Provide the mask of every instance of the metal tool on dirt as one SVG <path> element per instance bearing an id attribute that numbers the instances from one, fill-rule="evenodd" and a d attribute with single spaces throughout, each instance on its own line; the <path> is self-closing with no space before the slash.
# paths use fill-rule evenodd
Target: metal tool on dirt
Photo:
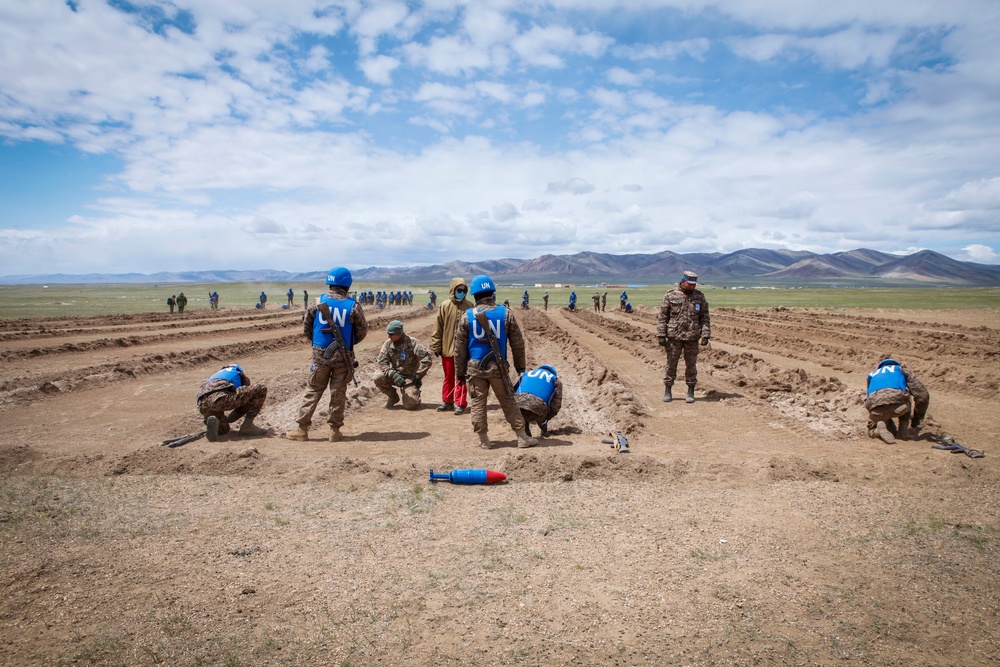
<path id="1" fill-rule="evenodd" d="M 602 439 L 602 443 L 611 445 L 618 453 L 629 453 L 630 451 L 628 441 L 627 439 L 621 431 L 616 431 L 609 434 L 612 438 L 608 439 Z"/>
<path id="2" fill-rule="evenodd" d="M 433 469 L 430 469 L 430 482 L 433 483 L 439 481 L 448 481 L 454 484 L 490 484 L 503 482 L 507 479 L 505 473 L 484 469 L 456 469 L 448 473 L 435 473 Z"/>
<path id="3" fill-rule="evenodd" d="M 199 439 L 206 435 L 205 430 L 200 432 L 186 435 L 171 439 L 164 440 L 159 445 L 173 448 L 171 447 L 177 447 Z"/>
<path id="4" fill-rule="evenodd" d="M 967 447 L 955 441 L 953 437 L 949 436 L 945 437 L 935 436 L 930 436 L 931 440 L 940 444 L 932 445 L 932 448 L 947 451 L 954 453 L 963 453 L 971 458 L 983 458 L 986 454 L 981 450 Z"/>

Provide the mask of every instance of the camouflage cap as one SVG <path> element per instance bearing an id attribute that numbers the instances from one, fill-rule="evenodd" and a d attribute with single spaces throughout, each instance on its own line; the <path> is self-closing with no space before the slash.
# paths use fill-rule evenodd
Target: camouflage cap
<path id="1" fill-rule="evenodd" d="M 390 335 L 399 334 L 403 334 L 403 323 L 398 320 L 393 320 L 387 325 L 386 332 Z"/>
<path id="2" fill-rule="evenodd" d="M 697 273 L 693 271 L 685 271 L 682 276 L 682 280 L 691 283 L 697 283 L 698 277 Z"/>

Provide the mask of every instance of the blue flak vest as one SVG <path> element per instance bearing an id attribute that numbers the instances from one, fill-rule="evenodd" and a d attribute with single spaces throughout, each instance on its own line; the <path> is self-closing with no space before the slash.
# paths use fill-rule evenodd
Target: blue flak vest
<path id="1" fill-rule="evenodd" d="M 881 389 L 892 388 L 907 391 L 907 384 L 900 365 L 887 365 L 868 374 L 868 393 L 869 395 Z"/>
<path id="2" fill-rule="evenodd" d="M 234 387 L 239 388 L 242 384 L 242 376 L 239 370 L 233 367 L 228 367 L 219 371 L 210 377 L 209 381 L 218 379 L 222 379 L 228 381 L 233 384 Z"/>
<path id="3" fill-rule="evenodd" d="M 555 390 L 556 374 L 546 369 L 540 368 L 536 368 L 524 374 L 521 378 L 518 387 L 517 393 L 530 394 L 542 399 L 547 405 L 550 400 Z"/>
<path id="4" fill-rule="evenodd" d="M 469 357 L 480 362 L 491 350 L 488 338 L 482 327 L 475 317 L 476 308 L 470 308 L 465 312 L 468 319 L 470 336 L 468 341 Z M 491 330 L 498 341 L 504 360 L 506 360 L 507 348 L 507 337 L 505 327 L 506 309 L 502 306 L 497 306 L 492 309 L 484 312 Z"/>
<path id="5" fill-rule="evenodd" d="M 339 326 L 343 335 L 344 340 L 349 349 L 353 349 L 353 326 L 350 318 L 350 314 L 356 302 L 352 299 L 346 299 L 340 300 L 332 298 L 328 295 L 324 295 L 319 299 L 329 306 L 334 321 L 333 326 Z M 313 326 L 312 345 L 327 348 L 335 339 L 334 334 L 321 332 L 325 328 L 331 328 L 331 323 L 327 322 L 322 311 L 316 310 Z"/>

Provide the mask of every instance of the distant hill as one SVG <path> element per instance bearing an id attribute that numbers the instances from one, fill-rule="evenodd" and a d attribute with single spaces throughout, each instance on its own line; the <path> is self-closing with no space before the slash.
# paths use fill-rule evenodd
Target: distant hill
<path id="1" fill-rule="evenodd" d="M 443 284 L 455 275 L 469 277 L 484 273 L 501 283 L 601 282 L 631 284 L 677 282 L 685 269 L 697 271 L 703 283 L 728 284 L 738 283 L 820 285 L 832 284 L 977 286 L 1000 286 L 1000 266 L 957 261 L 934 251 L 926 250 L 902 257 L 867 249 L 825 254 L 788 250 L 745 249 L 730 253 L 695 253 L 681 254 L 665 251 L 657 253 L 616 255 L 606 253 L 582 252 L 571 255 L 544 255 L 527 261 L 509 258 L 474 262 L 455 261 L 444 264 L 403 267 L 372 267 L 351 269 L 357 282 L 420 284 Z M 0 277 L 1 284 L 186 283 L 264 282 L 323 282 L 327 270 L 297 273 L 262 269 L 258 270 L 216 270 L 145 274 L 43 274 Z"/>

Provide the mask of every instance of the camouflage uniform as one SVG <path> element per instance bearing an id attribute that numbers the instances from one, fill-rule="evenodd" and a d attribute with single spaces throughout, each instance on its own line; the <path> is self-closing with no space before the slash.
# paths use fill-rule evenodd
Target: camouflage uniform
<path id="1" fill-rule="evenodd" d="M 867 429 L 871 437 L 877 435 L 878 422 L 884 422 L 887 429 L 894 436 L 901 436 L 905 438 L 911 435 L 910 428 L 918 428 L 928 409 L 930 397 L 927 387 L 910 371 L 905 366 L 899 365 L 908 389 L 886 388 L 878 389 L 867 396 L 864 405 L 869 414 Z M 896 417 L 899 421 L 899 429 L 893 421 Z M 911 395 L 914 402 L 911 412 Z"/>
<path id="2" fill-rule="evenodd" d="M 199 390 L 197 397 L 197 407 L 205 422 L 213 415 L 218 418 L 218 435 L 224 435 L 230 431 L 230 424 L 244 418 L 246 423 L 252 422 L 262 409 L 267 395 L 267 387 L 262 384 L 243 385 L 237 388 L 228 380 L 217 378 L 205 381 Z"/>
<path id="3" fill-rule="evenodd" d="M 697 369 L 698 343 L 699 339 L 707 339 L 711 337 L 709 309 L 704 294 L 696 288 L 687 294 L 678 287 L 666 293 L 662 302 L 657 321 L 656 334 L 659 340 L 665 338 L 667 343 L 667 363 L 664 375 L 664 385 L 671 388 L 676 377 L 679 360 L 682 354 L 685 361 L 685 381 L 689 388 L 695 387 L 697 380 Z"/>
<path id="4" fill-rule="evenodd" d="M 594 306 L 594 312 L 600 312 L 600 294 L 596 292 L 592 298 Z"/>
<path id="5" fill-rule="evenodd" d="M 468 377 L 468 395 L 474 433 L 483 434 L 488 432 L 487 415 L 488 390 L 492 387 L 505 417 L 515 432 L 523 431 L 524 422 L 514 397 L 508 395 L 502 379 L 500 365 L 491 360 L 484 368 L 478 360 L 470 359 L 469 348 L 469 323 L 468 316 L 460 317 L 455 335 L 455 360 L 457 377 Z M 513 359 L 513 365 L 519 375 L 524 371 L 526 365 L 525 345 L 523 336 L 510 308 L 506 308 L 504 328 Z M 497 307 L 494 297 L 478 298 L 474 312 L 486 312 Z"/>
<path id="6" fill-rule="evenodd" d="M 422 380 L 432 365 L 432 357 L 426 348 L 417 340 L 403 333 L 400 340 L 395 343 L 389 338 L 384 342 L 377 357 L 378 370 L 373 377 L 374 384 L 384 394 L 393 399 L 397 397 L 396 387 L 391 378 L 392 371 L 397 371 L 407 378 L 408 384 L 399 388 L 404 408 L 410 410 L 418 409 L 421 404 L 421 388 Z"/>
<path id="7" fill-rule="evenodd" d="M 338 428 L 343 425 L 346 406 L 347 387 L 350 375 L 348 364 L 355 364 L 353 348 L 349 354 L 342 349 L 337 350 L 329 359 L 324 357 L 324 348 L 313 345 L 312 350 L 312 362 L 306 395 L 299 411 L 297 422 L 301 428 L 307 429 L 311 423 L 312 416 L 328 385 L 330 390 L 328 422 L 332 428 Z M 368 330 L 367 324 L 362 308 L 356 302 L 350 313 L 350 318 L 354 334 L 353 344 L 359 343 L 366 337 Z M 317 304 L 309 304 L 303 319 L 303 333 L 311 342 L 313 334 L 313 326 L 318 308 Z M 330 286 L 328 293 L 331 298 L 341 300 L 349 298 L 347 289 L 337 286 Z"/>
<path id="8" fill-rule="evenodd" d="M 605 313 L 606 307 L 607 295 L 608 293 L 606 291 L 602 294 L 601 299 L 601 311 Z"/>
<path id="9" fill-rule="evenodd" d="M 527 422 L 535 422 L 541 426 L 543 435 L 547 433 L 547 423 L 558 414 L 561 409 L 562 397 L 562 380 L 556 379 L 553 393 L 548 403 L 538 396 L 528 393 L 515 393 L 515 400 L 526 423 L 525 426 L 527 430 Z"/>

